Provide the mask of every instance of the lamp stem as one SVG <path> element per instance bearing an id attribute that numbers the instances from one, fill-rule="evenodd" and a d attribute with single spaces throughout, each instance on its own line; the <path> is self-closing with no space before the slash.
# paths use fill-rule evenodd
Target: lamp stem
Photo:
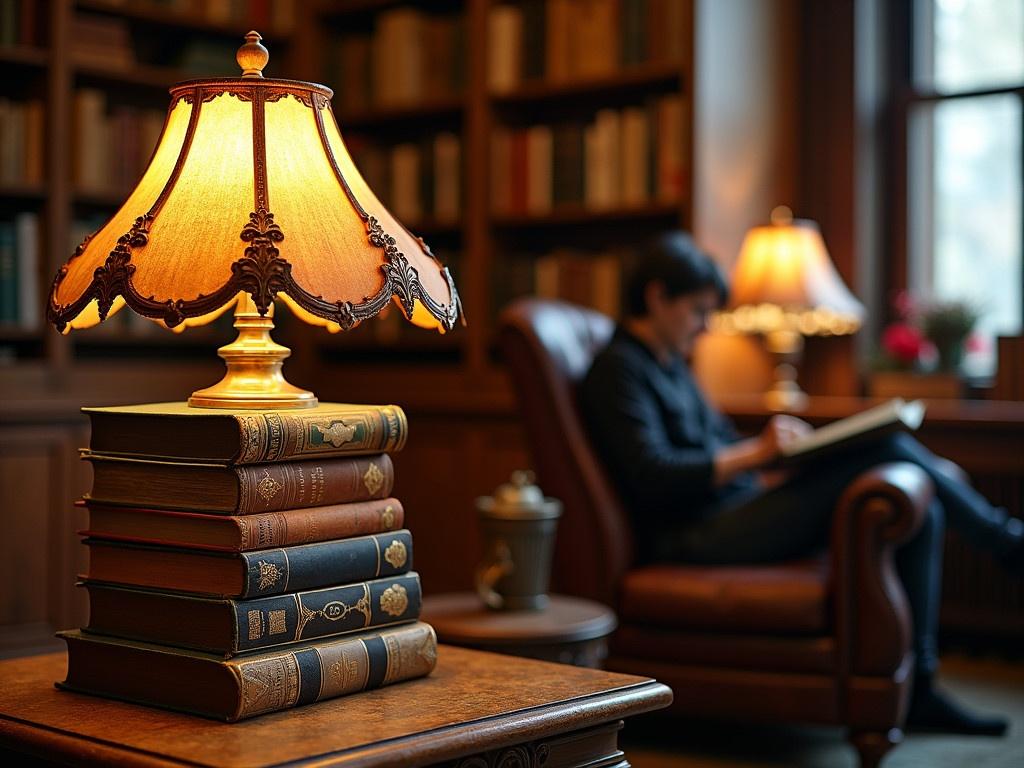
<path id="1" fill-rule="evenodd" d="M 272 340 L 270 334 L 274 326 L 272 303 L 266 316 L 261 316 L 249 293 L 241 293 L 235 309 L 235 327 L 239 332 L 236 340 L 218 350 L 218 354 L 226 363 L 227 371 L 222 380 L 213 386 L 193 392 L 188 402 L 191 407 L 235 409 L 283 409 L 315 407 L 319 402 L 313 393 L 293 386 L 284 379 L 282 371 L 283 362 L 290 354 L 290 350 Z"/>
<path id="2" fill-rule="evenodd" d="M 776 362 L 772 387 L 765 394 L 765 402 L 770 410 L 782 412 L 802 411 L 807 405 L 808 397 L 797 382 L 797 365 L 801 357 L 804 344 L 802 335 L 796 331 L 786 329 L 769 332 L 765 336 L 766 346 Z"/>

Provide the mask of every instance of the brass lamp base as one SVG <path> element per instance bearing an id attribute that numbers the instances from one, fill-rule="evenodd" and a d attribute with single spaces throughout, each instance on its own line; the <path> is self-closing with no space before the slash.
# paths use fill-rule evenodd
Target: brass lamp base
<path id="1" fill-rule="evenodd" d="M 800 358 L 803 346 L 803 337 L 797 332 L 790 330 L 780 330 L 767 333 L 765 337 L 767 349 L 777 361 L 774 371 L 774 380 L 771 387 L 765 394 L 765 404 L 771 410 L 781 412 L 791 412 L 804 410 L 808 403 L 808 397 L 797 382 L 797 371 L 796 364 Z"/>
<path id="2" fill-rule="evenodd" d="M 243 292 L 236 307 L 234 326 L 240 333 L 234 342 L 218 349 L 218 355 L 226 362 L 227 372 L 223 379 L 213 386 L 193 392 L 187 404 L 193 407 L 233 409 L 284 409 L 317 407 L 318 401 L 313 393 L 291 385 L 283 378 L 282 363 L 290 354 L 290 349 L 271 340 L 270 333 L 273 328 L 273 304 L 265 317 L 261 316 L 250 296 Z"/>

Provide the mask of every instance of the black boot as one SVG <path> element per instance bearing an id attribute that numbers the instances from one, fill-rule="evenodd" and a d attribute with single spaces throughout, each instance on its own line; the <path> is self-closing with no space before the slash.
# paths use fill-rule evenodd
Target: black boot
<path id="1" fill-rule="evenodd" d="M 1004 717 L 975 715 L 966 711 L 944 693 L 936 689 L 930 676 L 918 675 L 915 679 L 906 725 L 907 732 L 933 732 L 983 736 L 1004 736 L 1009 723 Z"/>

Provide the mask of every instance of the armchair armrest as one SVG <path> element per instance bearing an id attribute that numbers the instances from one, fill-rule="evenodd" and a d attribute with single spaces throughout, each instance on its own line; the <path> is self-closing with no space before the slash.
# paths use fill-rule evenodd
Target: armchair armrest
<path id="1" fill-rule="evenodd" d="M 898 462 L 880 465 L 860 475 L 845 491 L 839 502 L 833 523 L 831 544 L 832 566 L 832 591 L 838 639 L 846 675 L 892 676 L 906 661 L 911 645 L 911 622 L 909 604 L 895 569 L 893 558 L 894 549 L 918 532 L 934 493 L 933 484 L 923 469 L 909 463 Z"/>

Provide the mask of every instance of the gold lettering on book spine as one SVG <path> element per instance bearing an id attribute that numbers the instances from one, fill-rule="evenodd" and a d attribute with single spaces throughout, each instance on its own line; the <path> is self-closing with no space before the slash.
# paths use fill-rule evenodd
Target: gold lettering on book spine
<path id="1" fill-rule="evenodd" d="M 241 704 L 238 716 L 242 718 L 266 712 L 271 712 L 293 707 L 298 701 L 300 682 L 298 665 L 293 653 L 256 661 L 242 662 L 235 665 L 240 682 Z"/>

